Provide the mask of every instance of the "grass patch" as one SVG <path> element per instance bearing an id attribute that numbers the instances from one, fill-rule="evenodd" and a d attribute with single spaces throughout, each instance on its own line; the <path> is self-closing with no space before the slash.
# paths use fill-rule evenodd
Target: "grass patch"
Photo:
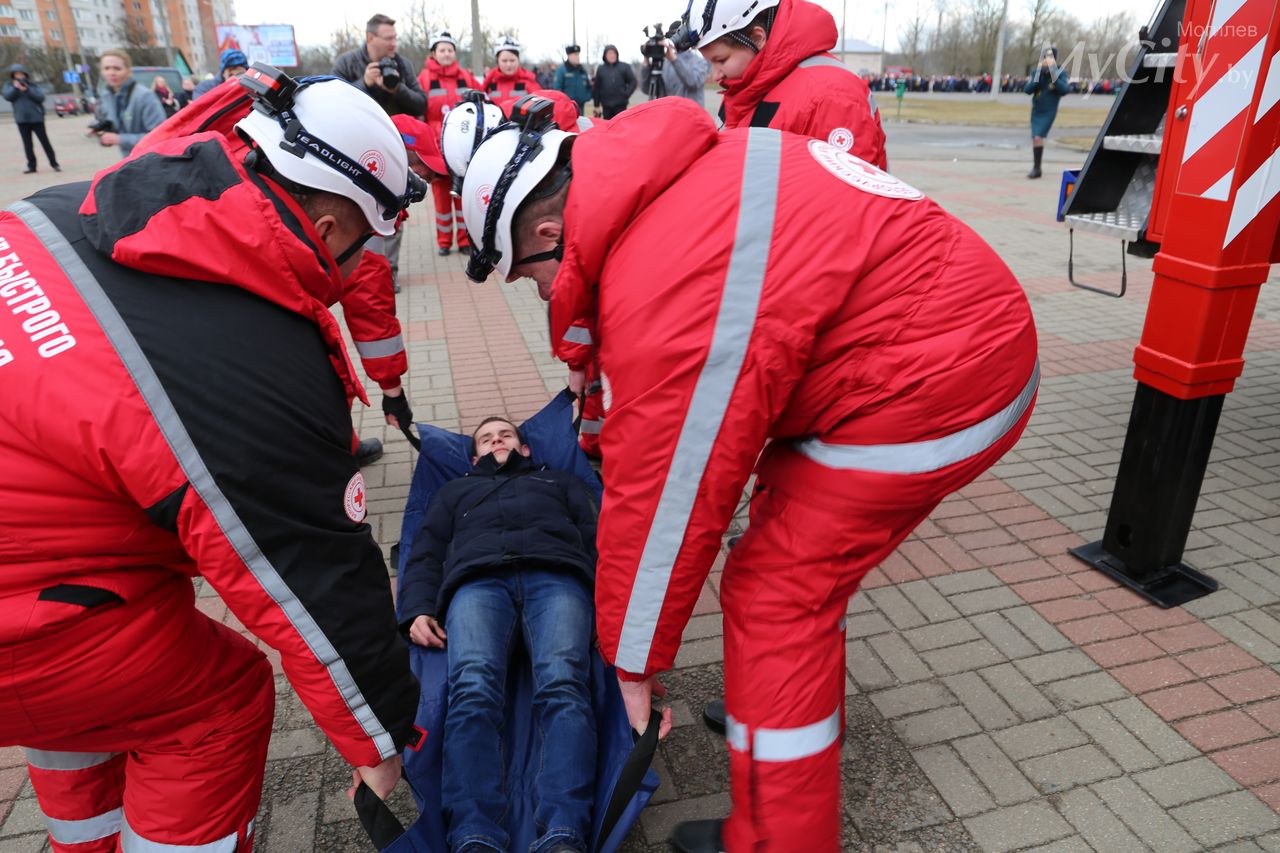
<path id="1" fill-rule="evenodd" d="M 877 96 L 883 119 L 918 123 L 1002 127 L 1029 127 L 1030 115 L 1030 98 L 1023 104 L 988 101 L 985 95 L 975 95 L 972 102 L 946 99 L 912 98 L 909 92 L 902 102 L 900 119 L 896 97 Z M 1099 108 L 1061 107 L 1054 125 L 1061 127 L 1084 128 L 1099 128 L 1109 111 Z"/>
<path id="2" fill-rule="evenodd" d="M 1096 139 L 1096 136 L 1079 136 L 1049 137 L 1058 146 L 1086 153 L 1090 152 Z"/>

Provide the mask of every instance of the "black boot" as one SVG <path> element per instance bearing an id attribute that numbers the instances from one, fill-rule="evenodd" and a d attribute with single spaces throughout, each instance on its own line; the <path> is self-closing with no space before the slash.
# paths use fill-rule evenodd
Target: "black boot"
<path id="1" fill-rule="evenodd" d="M 711 701 L 704 707 L 703 714 L 704 723 L 714 732 L 721 736 L 726 735 L 726 710 L 723 698 Z"/>
<path id="2" fill-rule="evenodd" d="M 725 849 L 721 835 L 723 820 L 700 820 L 681 823 L 674 830 L 669 840 L 670 847 L 679 853 L 724 853 Z"/>
<path id="3" fill-rule="evenodd" d="M 1027 174 L 1027 178 L 1032 179 L 1037 179 L 1042 176 L 1042 172 L 1041 168 L 1043 152 L 1043 145 L 1038 146 L 1033 146 L 1033 152 L 1034 164 L 1032 170 Z"/>
<path id="4" fill-rule="evenodd" d="M 363 467 L 381 458 L 383 454 L 383 446 L 380 440 L 375 438 L 365 440 L 361 440 L 359 443 L 355 453 L 359 467 Z"/>
<path id="5" fill-rule="evenodd" d="M 438 250 L 438 255 L 442 257 L 447 256 L 451 253 L 451 247 L 440 247 Z"/>

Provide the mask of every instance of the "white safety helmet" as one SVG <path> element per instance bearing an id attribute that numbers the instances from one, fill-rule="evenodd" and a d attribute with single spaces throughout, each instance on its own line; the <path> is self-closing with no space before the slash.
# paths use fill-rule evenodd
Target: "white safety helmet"
<path id="1" fill-rule="evenodd" d="M 360 207 L 373 231 L 384 237 L 393 235 L 399 213 L 410 203 L 424 197 L 423 182 L 409 171 L 404 142 L 384 110 L 370 97 L 342 79 L 294 80 L 269 66 L 257 62 L 240 80 L 255 98 L 255 108 L 235 125 L 238 132 L 255 146 L 258 168 L 301 188 L 324 191 L 351 199 Z"/>
<path id="2" fill-rule="evenodd" d="M 521 124 L 516 121 L 508 122 L 486 137 L 470 160 L 462 187 L 462 210 L 473 244 L 473 250 L 466 273 L 474 281 L 484 281 L 495 269 L 503 281 L 507 278 L 515 261 L 512 223 L 517 210 L 555 166 L 563 146 L 574 135 L 556 128 L 551 118 L 553 106 L 550 101 L 532 96 L 526 99 L 537 118 Z M 513 115 L 519 115 L 520 101 L 513 108 Z"/>
<path id="3" fill-rule="evenodd" d="M 441 133 L 441 147 L 447 169 L 456 182 L 460 182 L 466 172 L 472 157 L 486 135 L 503 123 L 505 118 L 500 108 L 486 100 L 479 102 L 469 99 L 450 110 L 444 118 Z M 476 93 L 468 98 L 483 98 L 482 93 Z"/>
<path id="4" fill-rule="evenodd" d="M 429 53 L 433 53 L 437 45 L 441 43 L 445 43 L 450 45 L 457 49 L 457 43 L 449 31 L 442 31 L 431 40 L 429 47 Z"/>
<path id="5" fill-rule="evenodd" d="M 515 39 L 509 36 L 504 36 L 494 45 L 494 53 L 495 59 L 502 51 L 510 51 L 519 56 L 521 52 L 521 46 Z"/>
<path id="6" fill-rule="evenodd" d="M 744 29 L 761 13 L 779 5 L 780 0 L 691 0 L 682 20 L 684 31 L 674 39 L 678 50 L 692 47 L 703 48 L 722 37 Z"/>

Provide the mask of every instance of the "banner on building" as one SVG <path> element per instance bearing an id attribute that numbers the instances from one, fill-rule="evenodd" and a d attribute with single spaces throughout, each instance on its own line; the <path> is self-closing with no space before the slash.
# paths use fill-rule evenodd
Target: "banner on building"
<path id="1" fill-rule="evenodd" d="M 220 24 L 216 27 L 219 54 L 226 49 L 238 49 L 245 53 L 250 63 L 261 61 L 277 67 L 290 68 L 298 66 L 298 53 L 293 25 L 282 24 L 242 25 Z"/>

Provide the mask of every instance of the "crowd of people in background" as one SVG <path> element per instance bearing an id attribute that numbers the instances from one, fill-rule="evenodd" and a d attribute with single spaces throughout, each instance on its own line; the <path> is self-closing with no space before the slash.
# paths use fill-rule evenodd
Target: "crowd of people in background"
<path id="1" fill-rule="evenodd" d="M 993 76 L 988 73 L 970 76 L 899 74 L 871 74 L 865 78 L 872 91 L 894 92 L 900 82 L 905 83 L 905 92 L 990 93 L 993 87 Z M 1072 79 L 1068 81 L 1069 92 L 1073 94 L 1116 94 L 1123 82 L 1117 78 L 1093 79 Z M 999 88 L 1002 93 L 1022 93 L 1031 78 L 1026 75 L 1004 74 L 1000 80 Z"/>

